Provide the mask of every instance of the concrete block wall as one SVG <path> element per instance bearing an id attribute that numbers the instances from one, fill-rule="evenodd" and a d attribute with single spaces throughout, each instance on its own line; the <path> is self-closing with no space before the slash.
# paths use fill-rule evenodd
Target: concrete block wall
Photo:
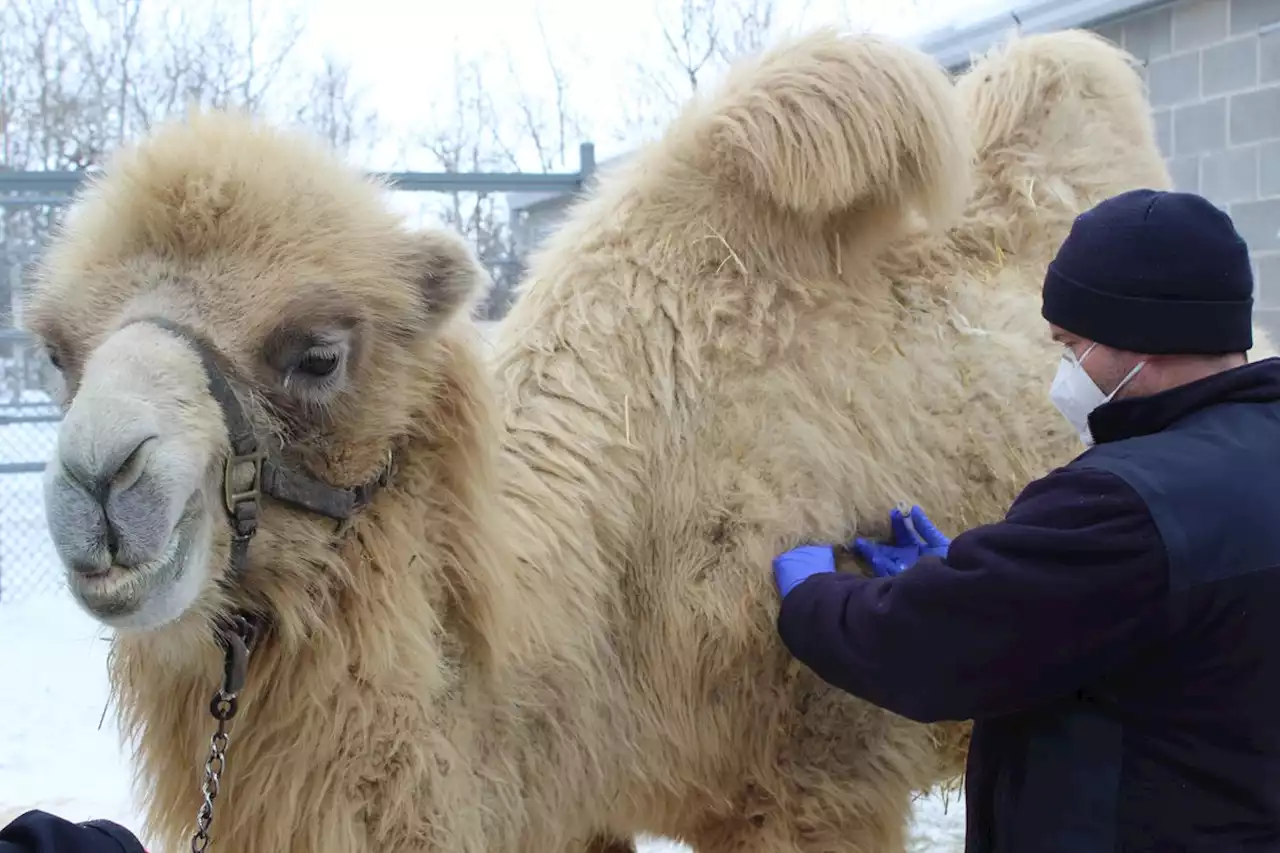
<path id="1" fill-rule="evenodd" d="M 1280 343 L 1280 0 L 1182 0 L 1093 28 L 1144 61 L 1149 97 L 1154 110 L 1158 139 L 1177 188 L 1201 193 L 1228 212 L 1253 251 L 1256 284 L 1255 305 L 1256 315 Z"/>

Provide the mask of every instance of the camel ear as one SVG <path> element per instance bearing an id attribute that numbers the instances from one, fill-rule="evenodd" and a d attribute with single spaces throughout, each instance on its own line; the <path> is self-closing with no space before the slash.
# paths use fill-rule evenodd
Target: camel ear
<path id="1" fill-rule="evenodd" d="M 413 275 L 419 287 L 426 331 L 434 331 L 463 309 L 469 309 L 487 292 L 490 279 L 470 248 L 459 236 L 449 231 L 432 229 L 417 234 L 411 261 Z"/>

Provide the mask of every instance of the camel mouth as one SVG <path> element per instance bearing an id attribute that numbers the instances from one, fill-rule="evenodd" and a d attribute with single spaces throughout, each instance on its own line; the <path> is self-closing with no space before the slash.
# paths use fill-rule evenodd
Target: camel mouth
<path id="1" fill-rule="evenodd" d="M 190 571 L 194 546 L 202 527 L 199 494 L 192 497 L 171 534 L 165 551 L 155 559 L 130 567 L 114 565 L 103 571 L 88 573 L 67 571 L 67 582 L 74 597 L 93 617 L 112 627 L 150 627 L 176 617 L 182 609 L 160 615 L 157 610 L 173 611 L 164 600 L 172 597 Z"/>

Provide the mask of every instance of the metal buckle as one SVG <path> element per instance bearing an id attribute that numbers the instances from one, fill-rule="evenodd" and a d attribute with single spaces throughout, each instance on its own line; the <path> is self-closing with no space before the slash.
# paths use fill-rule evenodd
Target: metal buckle
<path id="1" fill-rule="evenodd" d="M 238 504 L 248 501 L 260 501 L 262 494 L 263 464 L 267 455 L 264 450 L 259 450 L 243 455 L 228 455 L 224 465 L 224 487 L 223 491 L 224 505 L 228 513 L 234 516 Z M 245 463 L 252 463 L 253 471 L 250 486 L 246 491 L 235 491 L 234 482 L 235 466 Z"/>

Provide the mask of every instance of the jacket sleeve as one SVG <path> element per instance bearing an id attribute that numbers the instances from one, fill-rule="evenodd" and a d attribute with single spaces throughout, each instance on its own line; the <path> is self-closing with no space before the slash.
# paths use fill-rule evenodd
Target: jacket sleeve
<path id="1" fill-rule="evenodd" d="M 828 683 L 903 716 L 922 722 L 975 719 L 1014 712 L 1064 696 L 1133 659 L 1159 636 L 1168 588 L 1166 551 L 1154 522 L 1140 497 L 1120 478 L 1105 471 L 1063 468 L 1028 486 L 1002 522 L 972 529 L 953 539 L 946 560 L 927 556 L 895 578 L 867 578 L 846 573 L 811 576 L 792 590 L 782 601 L 778 627 L 787 649 Z"/>
<path id="2" fill-rule="evenodd" d="M 0 829 L 0 853 L 145 853 L 143 846 L 137 838 L 121 826 L 110 821 L 98 820 L 76 823 L 40 810 L 32 810 L 24 813 Z"/>

